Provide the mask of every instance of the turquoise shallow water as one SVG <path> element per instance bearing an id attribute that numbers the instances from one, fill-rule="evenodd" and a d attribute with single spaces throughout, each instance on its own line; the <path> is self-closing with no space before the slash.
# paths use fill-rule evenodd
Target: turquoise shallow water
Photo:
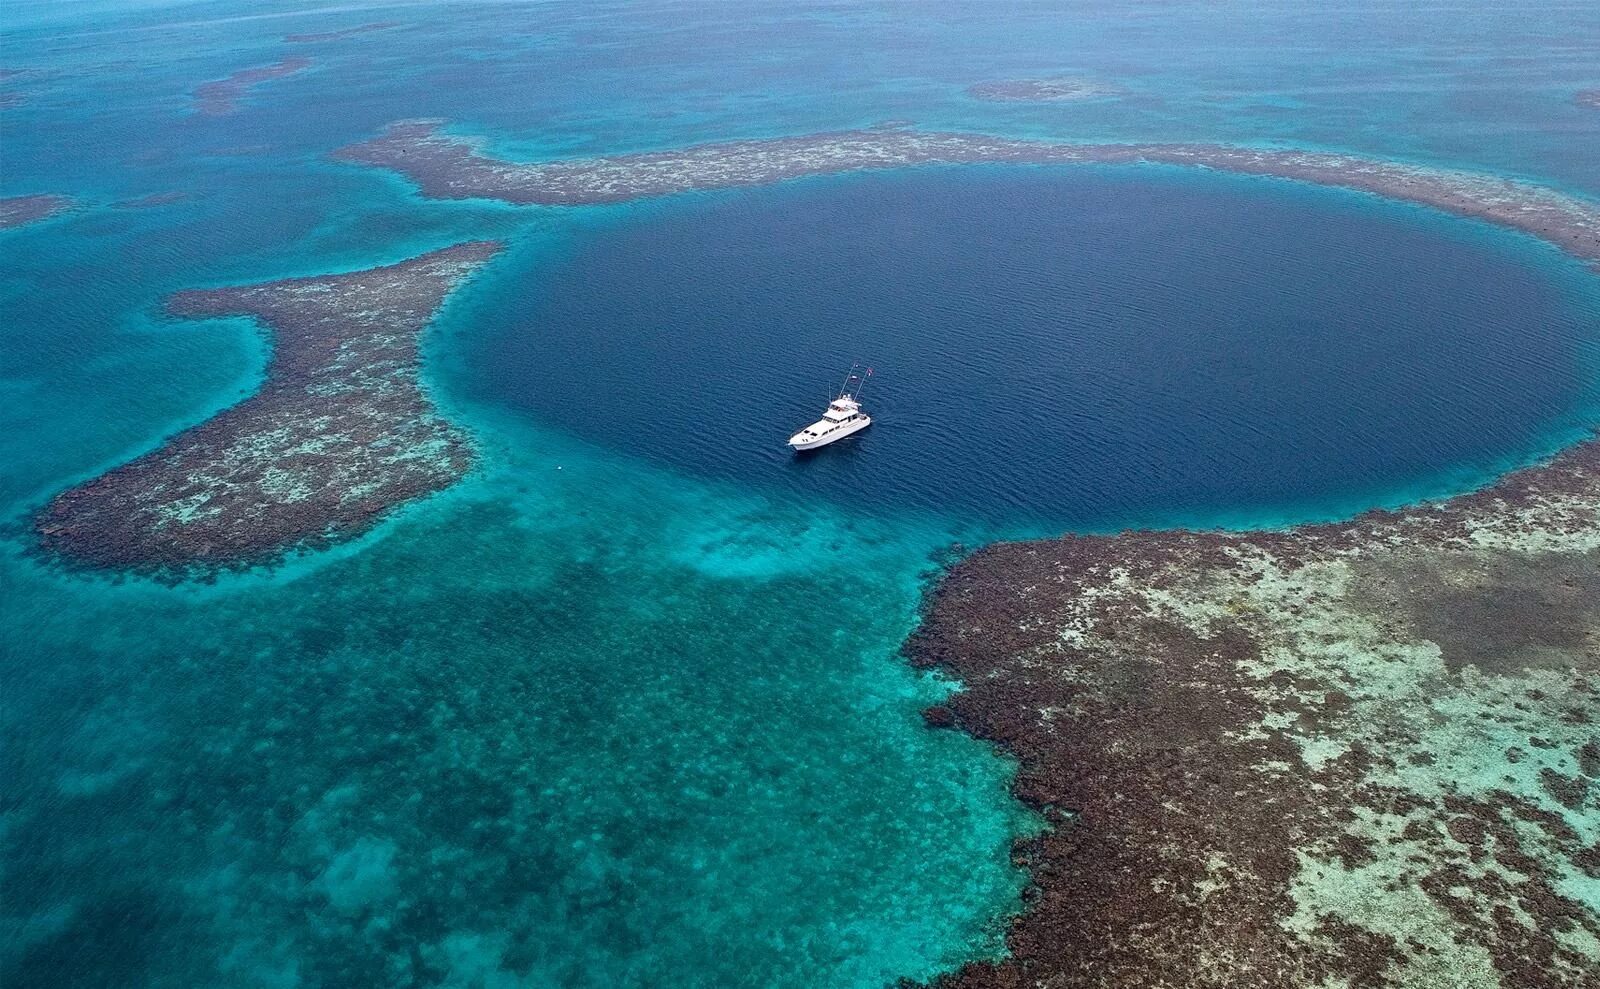
<path id="1" fill-rule="evenodd" d="M 1208 205 L 1257 202 L 1256 231 L 1310 216 L 1351 238 L 1382 229 L 1388 250 L 1352 262 L 1420 267 L 1368 280 L 1437 294 L 1464 270 L 1507 288 L 1450 300 L 1475 333 L 1458 348 L 1437 321 L 1420 341 L 1383 305 L 1365 346 L 1415 376 L 1446 350 L 1454 378 L 1418 382 L 1427 401 L 1475 409 L 1469 431 L 1436 410 L 1381 459 L 1342 451 L 1360 482 L 1081 506 L 1025 499 L 1014 511 L 928 501 L 903 469 L 875 489 L 841 457 L 799 477 L 766 446 L 718 466 L 631 446 L 632 413 L 583 428 L 483 382 L 481 371 L 522 328 L 519 306 L 571 306 L 585 292 L 667 290 L 636 245 L 730 230 L 798 207 L 822 218 L 852 197 L 929 187 L 894 176 L 573 213 L 421 200 L 395 178 L 329 163 L 326 153 L 395 118 L 441 115 L 519 156 L 598 153 L 909 118 L 920 124 L 1052 137 L 1288 141 L 1519 174 L 1600 195 L 1600 116 L 1570 105 L 1570 90 L 1600 83 L 1579 38 L 1600 35 L 1589 4 L 1496 10 L 1369 4 L 1357 16 L 1285 5 L 1224 19 L 1209 4 L 1109 15 L 1083 5 L 1033 6 L 1001 19 L 987 6 L 764 6 L 733 19 L 723 5 L 101 5 L 16 4 L 4 10 L 4 63 L 28 71 L 5 82 L 3 193 L 64 191 L 86 204 L 78 213 L 0 237 L 0 502 L 8 528 L 0 562 L 4 896 L 0 898 L 0 974 L 7 985 L 881 985 L 994 953 L 1022 882 L 1006 851 L 1033 824 L 1005 794 L 1009 766 L 975 741 L 923 729 L 917 711 L 950 686 L 913 675 L 895 658 L 935 555 L 949 544 L 1065 527 L 1171 520 L 1246 524 L 1331 515 L 1466 487 L 1565 443 L 1594 416 L 1594 296 L 1569 262 L 1522 237 L 1355 197 L 1217 177 L 1111 174 L 1070 180 L 1175 250 L 1206 238 L 1160 224 Z M 175 289 L 364 267 L 485 235 L 512 240 L 509 256 L 449 304 L 428 339 L 430 383 L 484 446 L 483 471 L 355 544 L 269 572 L 176 588 L 63 574 L 27 559 L 20 524 L 37 501 L 229 403 L 258 380 L 266 348 L 245 322 L 175 323 L 158 316 L 160 299 Z M 976 103 L 961 93 L 970 81 L 1050 72 L 1088 73 L 1125 88 L 1120 99 L 1047 108 Z M 187 94 L 198 82 L 299 53 L 315 60 L 308 73 L 261 86 L 232 117 L 193 117 Z M 810 367 L 760 384 L 751 420 L 810 412 Z M 1190 252 L 1189 287 L 1279 259 L 1246 238 L 1211 259 Z M 289 46 L 282 35 L 381 19 L 399 27 L 336 42 Z M 738 279 L 788 263 L 775 247 L 722 269 L 724 298 Z M 1545 314 L 1524 346 L 1505 345 L 1504 306 Z M 594 350 L 593 323 L 560 326 L 565 359 Z M 586 286 L 584 251 L 636 262 Z M 1133 273 L 1138 257 L 1096 253 L 1051 258 Z M 962 351 L 967 366 L 1004 384 L 1013 364 Z M 902 211 L 912 233 L 963 215 Z M 174 191 L 184 200 L 137 210 L 119 202 Z M 885 375 L 885 409 L 919 394 Z M 998 325 L 999 341 L 1032 332 L 1023 319 Z M 889 429 L 858 452 L 895 451 Z M 716 357 L 718 338 L 679 320 Z M 885 323 L 882 347 L 915 339 Z M 980 170 L 914 181 L 977 182 Z M 1280 385 L 1290 363 L 1258 369 Z"/>
<path id="2" fill-rule="evenodd" d="M 1023 821 L 1004 801 L 1005 767 L 970 740 L 923 730 L 916 710 L 941 692 L 888 657 L 908 628 L 918 588 L 906 561 L 924 550 L 930 535 L 824 516 L 797 522 L 758 500 L 702 491 L 551 439 L 507 431 L 497 471 L 410 516 L 368 550 L 279 577 L 190 592 L 33 579 L 13 561 L 3 619 L 58 662 L 7 671 L 12 791 L 8 908 L 24 908 L 25 972 L 58 972 L 68 984 L 93 984 L 108 968 L 171 984 L 202 982 L 213 964 L 242 983 L 389 984 L 464 976 L 474 966 L 567 984 L 651 984 L 663 973 L 699 967 L 697 982 L 874 984 L 900 972 L 925 974 L 996 936 L 994 907 L 1016 893 L 1006 843 Z M 117 954 L 78 953 L 86 938 Z"/>

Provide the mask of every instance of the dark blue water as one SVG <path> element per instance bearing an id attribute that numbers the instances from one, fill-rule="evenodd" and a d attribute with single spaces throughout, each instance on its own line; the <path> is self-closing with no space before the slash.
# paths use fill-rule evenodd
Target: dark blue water
<path id="1" fill-rule="evenodd" d="M 603 444 L 686 470 L 797 495 L 849 498 L 859 505 L 945 510 L 995 523 L 1086 527 L 1381 498 L 1529 448 L 1588 401 L 1596 371 L 1588 357 L 1599 321 L 1591 278 L 1547 249 L 1473 225 L 1363 196 L 1269 181 L 1157 171 L 983 168 L 824 180 L 637 209 L 616 222 L 577 233 L 560 259 L 542 255 L 479 312 L 480 345 L 472 375 L 477 393 Z M 783 444 L 792 429 L 812 420 L 854 360 L 875 368 L 865 396 L 872 429 L 819 454 L 794 457 Z"/>

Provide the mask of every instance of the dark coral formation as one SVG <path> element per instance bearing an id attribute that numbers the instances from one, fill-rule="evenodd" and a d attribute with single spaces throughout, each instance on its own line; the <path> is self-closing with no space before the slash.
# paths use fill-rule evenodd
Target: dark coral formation
<path id="1" fill-rule="evenodd" d="M 290 548 L 320 546 L 364 532 L 396 506 L 450 485 L 467 471 L 473 458 L 465 436 L 437 415 L 418 383 L 419 337 L 448 293 L 501 248 L 494 242 L 468 242 L 385 267 L 338 275 L 291 279 L 258 285 L 183 292 L 170 299 L 169 310 L 183 317 L 252 315 L 272 330 L 274 348 L 263 386 L 254 396 L 167 440 L 157 449 L 55 497 L 33 520 L 44 548 L 90 565 L 178 573 L 271 560 Z"/>
<path id="2" fill-rule="evenodd" d="M 949 670 L 968 686 L 927 718 L 996 742 L 1020 758 L 1015 792 L 1057 826 L 1018 849 L 1036 884 L 1009 937 L 1012 958 L 968 967 L 947 980 L 949 986 L 1498 986 L 1518 988 L 1600 986 L 1600 915 L 1590 891 L 1600 869 L 1600 438 L 1474 494 L 1404 512 L 1376 512 L 1346 523 L 1261 533 L 1141 532 L 989 546 L 952 568 L 907 649 L 916 664 Z"/>
<path id="3" fill-rule="evenodd" d="M 301 57 L 282 60 L 272 64 L 243 69 L 235 72 L 225 78 L 204 83 L 197 87 L 193 93 L 197 112 L 207 116 L 223 116 L 237 112 L 240 99 L 252 88 L 262 83 L 301 72 L 311 65 L 311 60 Z"/>
<path id="4" fill-rule="evenodd" d="M 49 218 L 71 209 L 75 204 L 69 197 L 52 194 L 38 194 L 0 198 L 0 229 L 17 227 Z"/>
<path id="5" fill-rule="evenodd" d="M 995 81 L 976 84 L 968 88 L 967 93 L 974 98 L 993 102 L 1074 102 L 1114 96 L 1119 92 L 1116 88 L 1089 78 L 1068 76 L 1058 76 L 1038 79 Z"/>
<path id="6" fill-rule="evenodd" d="M 677 150 L 545 163 L 512 163 L 483 155 L 471 143 L 440 133 L 436 120 L 395 124 L 378 137 L 338 151 L 340 159 L 396 170 L 418 184 L 425 195 L 441 198 L 490 198 L 524 204 L 581 204 L 614 202 L 695 190 L 765 184 L 802 176 L 938 164 L 987 163 L 1060 164 L 1082 163 L 1178 165 L 1284 178 L 1364 191 L 1500 224 L 1540 237 L 1583 259 L 1600 263 L 1600 205 L 1537 185 L 1490 176 L 1323 152 L 1261 149 L 1198 144 L 1063 144 L 956 133 L 932 133 L 890 128 L 702 145 Z"/>

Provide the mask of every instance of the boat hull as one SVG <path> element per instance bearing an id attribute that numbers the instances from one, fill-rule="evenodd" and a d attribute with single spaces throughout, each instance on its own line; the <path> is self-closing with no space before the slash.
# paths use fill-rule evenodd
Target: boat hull
<path id="1" fill-rule="evenodd" d="M 790 438 L 789 445 L 795 452 L 807 452 L 822 448 L 861 431 L 871 425 L 871 418 L 865 416 L 862 420 L 845 424 L 839 428 L 827 434 L 808 441 L 801 440 L 797 437 Z"/>

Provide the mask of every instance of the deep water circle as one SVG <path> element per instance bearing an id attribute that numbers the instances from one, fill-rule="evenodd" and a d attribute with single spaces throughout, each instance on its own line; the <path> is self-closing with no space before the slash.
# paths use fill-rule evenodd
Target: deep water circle
<path id="1" fill-rule="evenodd" d="M 933 509 L 992 524 L 1092 528 L 1196 519 L 1315 516 L 1432 490 L 1539 453 L 1582 422 L 1595 378 L 1596 280 L 1575 263 L 1527 237 L 1370 196 L 1276 181 L 1170 170 L 978 167 L 850 176 L 623 207 L 582 225 L 564 250 L 543 253 L 476 311 L 466 390 L 607 447 L 796 499 L 836 498 L 883 510 Z M 843 370 L 858 359 L 876 370 L 864 400 L 877 421 L 866 434 L 799 459 L 783 445 L 790 431 L 816 417 Z"/>

